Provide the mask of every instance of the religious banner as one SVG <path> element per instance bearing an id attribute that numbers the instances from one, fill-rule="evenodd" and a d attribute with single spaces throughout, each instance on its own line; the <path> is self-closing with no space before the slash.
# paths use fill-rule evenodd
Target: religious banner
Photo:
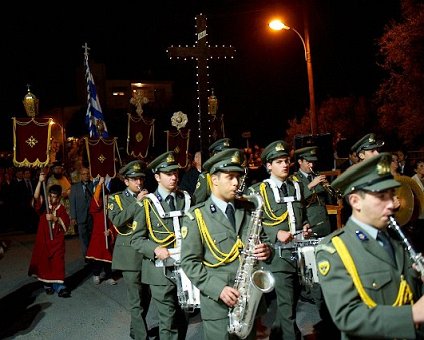
<path id="1" fill-rule="evenodd" d="M 128 113 L 128 122 L 127 145 L 127 154 L 136 158 L 146 158 L 149 151 L 150 141 L 153 136 L 153 146 L 154 144 L 154 125 L 155 119 L 148 119 L 142 116 L 138 117 L 139 116 L 135 117 Z"/>
<path id="2" fill-rule="evenodd" d="M 181 167 L 183 168 L 187 167 L 188 163 L 189 163 L 188 154 L 189 138 L 190 134 L 190 129 L 186 128 L 180 128 L 182 129 L 171 131 L 169 130 L 165 131 L 167 135 L 167 151 L 173 151 L 175 158 L 178 162 Z"/>
<path id="3" fill-rule="evenodd" d="M 209 120 L 211 137 L 211 143 L 219 139 L 221 139 L 225 137 L 224 123 L 224 115 L 212 115 L 214 116 L 209 116 Z"/>
<path id="4" fill-rule="evenodd" d="M 89 163 L 90 175 L 94 178 L 98 176 L 105 177 L 108 175 L 109 177 L 114 178 L 116 175 L 115 159 L 116 153 L 119 154 L 117 143 L 117 138 L 102 138 L 94 139 L 85 137 L 87 154 Z"/>
<path id="5" fill-rule="evenodd" d="M 52 118 L 17 118 L 13 117 L 13 150 L 14 148 L 13 164 L 17 167 L 46 167 L 49 163 L 49 156 L 51 133 Z"/>

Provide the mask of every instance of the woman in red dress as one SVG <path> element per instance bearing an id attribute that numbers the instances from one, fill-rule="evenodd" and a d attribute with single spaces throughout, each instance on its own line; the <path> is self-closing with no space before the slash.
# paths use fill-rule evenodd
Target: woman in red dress
<path id="1" fill-rule="evenodd" d="M 111 266 L 114 243 L 116 235 L 115 228 L 112 228 L 112 224 L 105 214 L 104 203 L 103 203 L 104 177 L 100 177 L 99 181 L 96 187 L 92 198 L 90 204 L 89 212 L 92 216 L 93 226 L 90 242 L 87 251 L 86 257 L 90 262 L 93 275 L 93 282 L 96 284 L 100 284 L 101 280 L 100 275 L 102 271 L 104 271 L 104 275 L 103 279 L 110 285 L 114 285 L 117 283 L 112 276 Z"/>

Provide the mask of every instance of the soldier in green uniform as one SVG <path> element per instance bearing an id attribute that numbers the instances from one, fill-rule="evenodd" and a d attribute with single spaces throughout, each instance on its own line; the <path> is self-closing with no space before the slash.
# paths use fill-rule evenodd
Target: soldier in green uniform
<path id="1" fill-rule="evenodd" d="M 195 190 L 192 196 L 194 204 L 197 204 L 205 201 L 210 195 L 211 191 L 210 176 L 206 170 L 200 173 L 197 181 Z M 210 145 L 208 149 L 210 157 L 219 152 L 225 149 L 230 148 L 231 140 L 228 138 L 223 138 L 216 141 Z"/>
<path id="2" fill-rule="evenodd" d="M 159 321 L 159 336 L 161 340 L 178 339 L 184 339 L 187 330 L 188 324 L 178 302 L 176 283 L 173 278 L 175 266 L 174 265 L 181 248 L 180 226 L 184 213 L 190 208 L 191 202 L 190 196 L 187 192 L 178 190 L 178 172 L 179 166 L 172 152 L 166 152 L 153 160 L 147 167 L 153 172 L 158 185 L 156 191 L 146 196 L 142 201 L 137 203 L 138 207 L 134 219 L 132 227 L 131 245 L 138 253 L 143 255 L 142 278 L 143 283 L 149 284 L 153 301 L 158 309 Z"/>
<path id="3" fill-rule="evenodd" d="M 249 190 L 260 194 L 264 201 L 263 228 L 276 249 L 276 253 L 270 265 L 265 267 L 271 270 L 276 280 L 275 290 L 277 301 L 277 309 L 275 319 L 271 331 L 270 339 L 295 339 L 301 336 L 296 324 L 296 307 L 299 296 L 300 288 L 296 259 L 293 255 L 294 241 L 309 237 L 311 232 L 303 203 L 303 195 L 301 187 L 295 178 L 289 176 L 290 166 L 289 148 L 283 140 L 277 140 L 265 147 L 261 155 L 262 161 L 271 177 L 262 182 L 254 184 Z"/>
<path id="4" fill-rule="evenodd" d="M 251 214 L 256 204 L 249 201 L 236 199 L 236 193 L 238 188 L 240 175 L 244 172 L 244 155 L 242 151 L 233 147 L 220 152 L 211 157 L 204 165 L 205 170 L 210 174 L 212 185 L 212 193 L 208 199 L 190 209 L 185 218 L 181 233 L 183 238 L 181 264 L 184 271 L 192 282 L 201 291 L 200 303 L 203 325 L 204 339 L 222 340 L 238 338 L 228 333 L 229 320 L 228 316 L 229 308 L 236 304 L 241 293 L 234 287 L 236 275 L 240 264 L 239 257 L 241 249 L 247 242 L 249 227 L 251 220 Z M 254 245 L 252 250 L 258 261 L 265 261 L 271 258 L 273 253 L 268 240 L 263 231 L 257 236 L 261 238 L 262 242 Z M 255 328 L 249 335 L 249 339 L 255 339 Z M 251 300 L 247 302 L 253 303 L 255 301 Z"/>
<path id="5" fill-rule="evenodd" d="M 384 145 L 384 141 L 377 140 L 374 133 L 369 133 L 364 136 L 359 140 L 351 147 L 351 151 L 356 153 L 359 159 L 359 162 L 370 158 L 378 154 L 380 148 Z"/>
<path id="6" fill-rule="evenodd" d="M 108 200 L 108 216 L 115 227 L 118 233 L 114 248 L 112 263 L 112 269 L 121 271 L 127 288 L 127 294 L 131 320 L 130 336 L 134 339 L 143 340 L 147 339 L 147 332 L 146 317 L 151 299 L 148 285 L 143 285 L 141 279 L 142 259 L 142 255 L 134 250 L 130 245 L 131 235 L 133 231 L 132 226 L 133 218 L 136 212 L 140 207 L 136 204 L 148 193 L 143 188 L 145 175 L 143 165 L 140 161 L 135 160 L 120 169 L 119 174 L 124 178 L 124 182 L 127 188 L 123 191 L 110 196 Z"/>
<path id="7" fill-rule="evenodd" d="M 410 257 L 398 236 L 389 234 L 388 227 L 394 206 L 393 200 L 394 190 L 399 184 L 390 173 L 390 163 L 391 157 L 389 153 L 381 153 L 349 169 L 332 182 L 332 186 L 340 190 L 352 208 L 352 214 L 345 227 L 334 232 L 323 239 L 316 249 L 317 264 L 320 281 L 326 302 L 333 320 L 342 333 L 342 339 L 356 339 L 397 338 L 412 339 L 421 338 L 415 325 L 424 323 L 424 300 L 421 296 L 422 283 L 417 272 L 413 269 Z"/>
<path id="8" fill-rule="evenodd" d="M 329 202 L 328 192 L 324 189 L 323 184 L 328 183 L 325 175 L 313 175 L 313 168 L 318 159 L 317 156 L 317 146 L 312 146 L 299 149 L 295 151 L 295 156 L 296 156 L 299 169 L 294 175 L 301 184 L 302 182 L 304 197 L 306 208 L 307 219 L 309 222 L 313 231 L 313 235 L 317 237 L 322 237 L 328 235 L 331 231 L 331 225 L 326 206 Z"/>

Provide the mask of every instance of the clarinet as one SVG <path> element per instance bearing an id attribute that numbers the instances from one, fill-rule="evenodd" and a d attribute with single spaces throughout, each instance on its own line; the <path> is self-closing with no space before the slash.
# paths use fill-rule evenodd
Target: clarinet
<path id="1" fill-rule="evenodd" d="M 408 252 L 411 259 L 416 266 L 416 270 L 422 275 L 420 276 L 424 276 L 424 259 L 421 253 L 417 253 L 413 248 L 409 241 L 404 234 L 393 216 L 389 216 L 389 227 L 397 233 L 401 239 L 405 247 L 405 248 Z"/>

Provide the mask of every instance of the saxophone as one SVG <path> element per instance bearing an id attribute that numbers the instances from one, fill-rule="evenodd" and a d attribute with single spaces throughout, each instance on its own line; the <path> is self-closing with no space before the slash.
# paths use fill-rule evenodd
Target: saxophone
<path id="1" fill-rule="evenodd" d="M 252 201 L 256 199 L 256 208 L 252 215 L 245 247 L 241 253 L 240 258 L 240 262 L 235 281 L 234 288 L 240 292 L 240 296 L 236 305 L 229 310 L 229 320 L 228 333 L 237 335 L 240 339 L 245 339 L 251 331 L 253 326 L 258 305 L 263 293 L 267 293 L 273 290 L 275 285 L 275 280 L 271 272 L 262 269 L 258 269 L 258 261 L 253 254 L 255 246 L 260 243 L 260 235 L 262 228 L 262 214 L 263 198 L 258 194 L 253 194 L 249 195 L 242 195 L 241 199 Z"/>

